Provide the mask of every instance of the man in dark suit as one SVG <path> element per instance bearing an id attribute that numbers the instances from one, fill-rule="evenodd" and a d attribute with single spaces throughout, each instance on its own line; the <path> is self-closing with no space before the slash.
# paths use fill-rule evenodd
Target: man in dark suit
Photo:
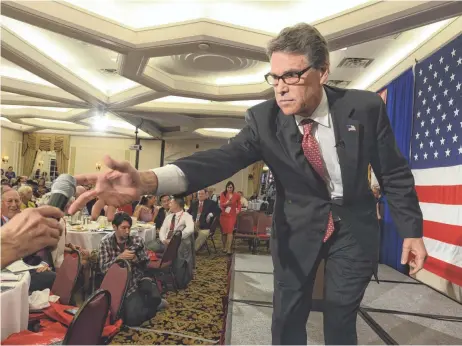
<path id="1" fill-rule="evenodd" d="M 168 195 L 161 195 L 160 198 L 161 206 L 155 220 L 154 221 L 156 229 L 158 230 L 161 228 L 164 221 L 169 212 L 170 196 Z"/>
<path id="2" fill-rule="evenodd" d="M 198 230 L 198 234 L 197 238 L 195 242 L 195 250 L 198 251 L 202 246 L 205 242 L 210 234 L 210 230 L 211 224 L 215 217 L 218 217 L 221 211 L 217 203 L 207 198 L 207 193 L 205 189 L 201 189 L 197 193 L 198 200 L 193 202 L 192 203 L 188 212 L 191 214 L 196 225 L 196 229 Z"/>
<path id="3" fill-rule="evenodd" d="M 104 203 L 114 206 L 131 198 L 138 198 L 138 193 L 192 192 L 223 180 L 256 161 L 263 160 L 273 173 L 276 189 L 271 246 L 274 268 L 274 287 L 272 335 L 272 344 L 307 344 L 306 325 L 311 306 L 313 284 L 317 267 L 321 259 L 325 259 L 324 304 L 324 334 L 326 344 L 357 344 L 356 324 L 357 312 L 367 286 L 377 267 L 379 242 L 379 230 L 374 199 L 368 180 L 368 166 L 371 164 L 388 202 L 399 232 L 404 239 L 402 263 L 409 263 L 414 273 L 420 270 L 426 257 L 426 250 L 422 238 L 422 216 L 415 190 L 414 179 L 405 159 L 398 150 L 383 101 L 377 94 L 365 91 L 337 89 L 325 86 L 329 69 L 329 55 L 326 41 L 313 26 L 301 24 L 283 30 L 267 47 L 272 70 L 265 77 L 268 83 L 274 87 L 275 98 L 249 108 L 246 118 L 247 124 L 237 136 L 221 148 L 197 153 L 151 172 L 138 172 L 127 163 L 116 162 L 108 157 L 104 161 L 116 173 L 102 173 L 77 177 L 79 181 L 96 182 L 96 191 L 87 195 L 98 194 L 101 201 L 95 207 L 95 216 Z"/>

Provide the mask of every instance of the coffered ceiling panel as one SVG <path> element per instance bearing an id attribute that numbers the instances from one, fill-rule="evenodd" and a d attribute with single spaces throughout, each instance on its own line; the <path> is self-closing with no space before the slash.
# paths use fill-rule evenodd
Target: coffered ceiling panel
<path id="1" fill-rule="evenodd" d="M 265 51 L 267 42 L 282 28 L 300 22 L 311 22 L 325 35 L 331 49 L 331 67 L 329 83 L 341 87 L 366 89 L 387 74 L 395 66 L 443 32 L 441 46 L 461 31 L 462 2 L 409 1 L 403 2 L 352 0 L 339 2 L 332 0 L 323 1 L 323 6 L 313 0 L 301 1 L 162 1 L 158 0 L 126 1 L 122 0 L 100 1 L 75 0 L 61 1 L 1 1 L 2 29 L 0 72 L 2 93 L 1 126 L 27 131 L 52 132 L 133 137 L 137 127 L 142 138 L 164 138 L 231 137 L 243 127 L 247 108 L 272 97 L 274 90 L 263 80 L 270 67 Z"/>
<path id="2" fill-rule="evenodd" d="M 323 6 L 319 6 L 319 1 L 312 0 L 296 1 L 250 1 L 246 0 L 220 1 L 207 0 L 203 1 L 189 1 L 180 0 L 158 1 L 129 1 L 121 0 L 101 1 L 75 0 L 66 0 L 66 2 L 80 8 L 94 13 L 134 29 L 139 29 L 153 27 L 202 18 L 210 19 L 255 30 L 270 32 L 275 34 L 283 28 L 298 22 L 315 22 L 361 5 L 373 2 L 366 0 L 351 0 L 341 1 L 331 0 L 323 1 Z"/>

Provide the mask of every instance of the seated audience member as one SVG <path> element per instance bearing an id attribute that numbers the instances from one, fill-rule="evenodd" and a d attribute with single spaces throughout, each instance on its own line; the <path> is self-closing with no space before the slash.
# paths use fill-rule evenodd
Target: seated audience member
<path id="1" fill-rule="evenodd" d="M 241 191 L 238 192 L 238 193 L 241 197 L 240 201 L 242 209 L 243 208 L 248 208 L 248 200 L 243 196 L 243 192 Z"/>
<path id="2" fill-rule="evenodd" d="M 23 185 L 19 187 L 17 191 L 19 194 L 21 201 L 20 209 L 23 210 L 27 208 L 35 208 L 36 206 L 34 202 L 32 202 L 33 190 L 31 186 L 25 185 Z"/>
<path id="3" fill-rule="evenodd" d="M 166 302 L 161 300 L 157 287 L 150 279 L 144 277 L 144 272 L 149 259 L 146 253 L 144 242 L 142 238 L 136 235 L 131 236 L 130 231 L 132 224 L 132 219 L 127 213 L 117 213 L 112 222 L 114 233 L 106 235 L 101 241 L 99 249 L 99 267 L 104 275 L 113 263 L 118 259 L 123 259 L 129 261 L 131 268 L 131 279 L 124 303 L 124 323 L 130 326 L 135 326 L 155 316 L 158 309 L 165 306 Z"/>
<path id="4" fill-rule="evenodd" d="M 5 174 L 5 178 L 6 177 L 11 180 L 12 179 L 16 178 L 16 175 L 14 171 L 13 172 L 13 168 L 14 167 L 10 166 Z"/>
<path id="5" fill-rule="evenodd" d="M 168 195 L 161 195 L 160 198 L 161 207 L 158 211 L 157 215 L 155 219 L 155 225 L 158 230 L 161 228 L 166 216 L 169 214 L 170 202 L 170 196 Z"/>
<path id="6" fill-rule="evenodd" d="M 207 198 L 207 193 L 205 189 L 197 192 L 198 201 L 193 202 L 189 211 L 193 219 L 198 230 L 198 236 L 195 242 L 195 250 L 198 251 L 202 246 L 205 242 L 210 233 L 210 227 L 213 219 L 219 215 L 221 211 L 217 203 Z"/>
<path id="7" fill-rule="evenodd" d="M 7 189 L 5 193 L 2 190 L 1 203 L 1 218 L 2 226 L 18 215 L 21 211 L 20 207 L 21 201 L 19 194 L 16 190 L 12 189 Z M 35 270 L 30 270 L 31 280 L 29 290 L 31 292 L 38 290 L 43 290 L 47 288 L 51 288 L 54 282 L 56 275 L 57 274 L 51 271 L 48 265 L 45 264 Z M 37 230 L 31 230 L 32 233 Z M 3 258 L 3 252 L 2 255 Z"/>
<path id="8" fill-rule="evenodd" d="M 207 190 L 208 194 L 208 198 L 213 201 L 217 203 L 218 203 L 219 199 L 219 196 L 215 194 L 215 188 L 213 187 L 209 187 Z"/>
<path id="9" fill-rule="evenodd" d="M 142 197 L 139 203 L 136 207 L 132 217 L 136 217 L 139 221 L 146 222 L 154 222 L 158 212 L 156 205 L 157 201 L 157 196 L 147 195 Z"/>
<path id="10" fill-rule="evenodd" d="M 170 202 L 169 215 L 167 215 L 159 232 L 159 238 L 154 241 L 147 244 L 147 247 L 154 252 L 164 252 L 173 235 L 177 231 L 182 231 L 182 240 L 194 233 L 194 222 L 192 217 L 189 213 L 184 211 L 184 207 L 185 203 L 183 198 L 179 197 L 174 197 Z"/>

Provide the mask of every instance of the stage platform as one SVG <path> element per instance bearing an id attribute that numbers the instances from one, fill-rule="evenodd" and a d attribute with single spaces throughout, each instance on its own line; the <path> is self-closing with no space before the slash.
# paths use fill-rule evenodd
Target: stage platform
<path id="1" fill-rule="evenodd" d="M 388 344 L 392 345 L 407 344 L 445 344 L 462 345 L 462 305 L 452 300 L 417 281 L 400 273 L 385 265 L 379 265 L 379 284 L 371 280 L 363 300 L 357 324 L 359 344 Z M 243 254 L 236 254 L 231 265 L 231 281 L 225 339 L 226 344 L 236 345 L 263 344 L 272 344 L 270 331 L 272 310 L 273 268 L 270 256 Z M 312 312 L 307 323 L 308 337 L 308 344 L 323 344 L 322 312 Z"/>

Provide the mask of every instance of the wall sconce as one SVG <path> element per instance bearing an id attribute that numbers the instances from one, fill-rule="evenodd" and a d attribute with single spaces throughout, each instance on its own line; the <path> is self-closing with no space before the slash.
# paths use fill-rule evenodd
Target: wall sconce
<path id="1" fill-rule="evenodd" d="M 96 163 L 96 170 L 100 171 L 101 169 L 101 164 L 100 163 Z"/>
<path id="2" fill-rule="evenodd" d="M 6 156 L 6 155 L 2 157 L 2 162 L 5 164 L 9 162 L 9 156 Z"/>
<path id="3" fill-rule="evenodd" d="M 42 167 L 44 164 L 44 160 L 43 162 L 42 160 L 38 162 L 38 167 Z"/>

